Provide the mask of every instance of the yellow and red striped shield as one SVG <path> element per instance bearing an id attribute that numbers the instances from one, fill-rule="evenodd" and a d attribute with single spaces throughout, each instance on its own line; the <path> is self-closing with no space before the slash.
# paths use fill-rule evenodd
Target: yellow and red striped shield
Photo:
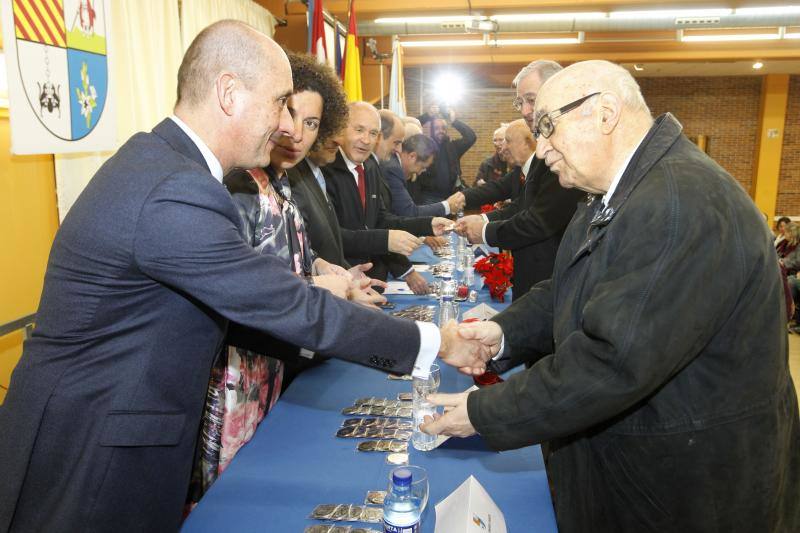
<path id="1" fill-rule="evenodd" d="M 66 33 L 62 0 L 14 0 L 13 5 L 14 18 L 16 37 L 28 41 L 66 48 Z"/>

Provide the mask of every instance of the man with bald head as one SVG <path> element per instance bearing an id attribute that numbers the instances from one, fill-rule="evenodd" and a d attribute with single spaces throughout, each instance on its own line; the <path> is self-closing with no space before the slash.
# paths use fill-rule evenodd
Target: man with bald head
<path id="1" fill-rule="evenodd" d="M 370 103 L 357 101 L 349 104 L 350 110 L 348 124 L 343 135 L 340 150 L 334 162 L 323 169 L 326 179 L 326 187 L 341 227 L 352 230 L 369 229 L 385 230 L 387 246 L 386 253 L 367 255 L 363 242 L 343 236 L 343 243 L 347 260 L 352 264 L 371 262 L 374 268 L 368 272 L 369 277 L 385 280 L 390 272 L 394 278 L 405 280 L 416 294 L 426 294 L 428 284 L 421 275 L 414 271 L 406 256 L 423 242 L 418 236 L 441 234 L 450 221 L 439 217 L 399 217 L 391 213 L 384 202 L 382 188 L 386 187 L 378 163 L 370 155 L 375 149 L 381 134 L 381 125 L 379 113 Z M 380 235 L 381 231 L 369 233 Z"/>
<path id="2" fill-rule="evenodd" d="M 560 532 L 721 531 L 800 531 L 800 438 L 796 392 L 789 372 L 782 282 L 768 230 L 758 210 L 739 183 L 683 135 L 681 125 L 669 112 L 653 120 L 635 81 L 625 69 L 604 61 L 589 61 L 571 65 L 545 83 L 534 101 L 537 154 L 558 176 L 561 185 L 589 192 L 592 201 L 580 207 L 561 242 L 553 279 L 540 284 L 490 321 L 467 329 L 489 345 L 504 346 L 502 356 L 536 363 L 503 383 L 464 395 L 441 395 L 433 400 L 453 408 L 425 430 L 467 436 L 477 431 L 495 449 L 509 449 L 549 440 L 548 470 Z"/>
<path id="3" fill-rule="evenodd" d="M 494 181 L 500 179 L 509 171 L 510 167 L 503 153 L 503 146 L 507 124 L 500 124 L 502 125 L 493 132 L 492 142 L 496 152 L 487 158 L 480 164 L 475 180 L 475 185 L 479 186 L 489 181 Z"/>
<path id="4" fill-rule="evenodd" d="M 277 256 L 259 255 L 242 237 L 242 221 L 221 179 L 231 168 L 267 166 L 276 133 L 293 134 L 293 125 L 285 104 L 293 85 L 287 56 L 271 39 L 243 23 L 223 20 L 203 30 L 190 45 L 179 70 L 178 99 L 173 116 L 159 123 L 151 133 L 136 133 L 97 172 L 63 222 L 52 247 L 34 333 L 26 344 L 0 412 L 0 531 L 175 531 L 179 529 L 211 367 L 231 321 L 265 332 L 281 340 L 384 370 L 424 374 L 437 350 L 460 353 L 454 326 L 439 331 L 435 326 L 396 319 L 349 302 L 294 275 Z M 475 348 L 477 359 L 489 356 Z"/>

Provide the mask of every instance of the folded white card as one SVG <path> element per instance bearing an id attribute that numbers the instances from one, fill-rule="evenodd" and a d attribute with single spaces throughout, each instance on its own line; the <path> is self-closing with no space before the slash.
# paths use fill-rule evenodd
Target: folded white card
<path id="1" fill-rule="evenodd" d="M 463 313 L 462 312 L 461 321 L 471 318 L 475 318 L 479 320 L 488 320 L 494 316 L 499 312 L 486 304 L 482 303 Z"/>
<path id="2" fill-rule="evenodd" d="M 409 287 L 406 282 L 402 281 L 389 281 L 386 288 L 383 293 L 385 295 L 414 295 L 413 291 Z"/>
<path id="3" fill-rule="evenodd" d="M 470 475 L 456 490 L 435 506 L 436 516 L 436 523 L 434 533 L 506 533 L 507 531 L 503 514 L 482 486 L 474 476 Z"/>

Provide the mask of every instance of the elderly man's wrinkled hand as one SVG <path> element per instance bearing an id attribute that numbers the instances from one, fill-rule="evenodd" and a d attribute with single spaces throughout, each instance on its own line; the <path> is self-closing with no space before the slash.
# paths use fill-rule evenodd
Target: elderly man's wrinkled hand
<path id="1" fill-rule="evenodd" d="M 479 244 L 483 243 L 483 237 L 482 233 L 485 222 L 482 216 L 476 215 L 470 215 L 462 218 L 456 222 L 455 231 L 459 234 L 466 237 L 472 244 Z"/>
<path id="2" fill-rule="evenodd" d="M 468 392 L 464 392 L 457 394 L 429 394 L 426 399 L 437 406 L 444 406 L 444 414 L 437 414 L 433 417 L 425 416 L 425 422 L 419 426 L 423 432 L 433 435 L 444 435 L 460 437 L 467 437 L 474 435 L 476 431 L 469 418 L 467 406 Z"/>

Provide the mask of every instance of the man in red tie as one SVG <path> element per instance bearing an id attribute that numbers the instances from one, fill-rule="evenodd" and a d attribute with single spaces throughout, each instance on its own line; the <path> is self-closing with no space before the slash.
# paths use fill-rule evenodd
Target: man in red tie
<path id="1" fill-rule="evenodd" d="M 378 163 L 370 155 L 376 146 L 380 133 L 380 117 L 375 107 L 366 102 L 354 102 L 349 105 L 349 120 L 341 139 L 339 152 L 334 162 L 323 168 L 328 195 L 334 207 L 341 227 L 353 230 L 380 229 L 386 232 L 354 232 L 346 237 L 343 233 L 343 247 L 347 261 L 353 264 L 373 262 L 373 269 L 366 274 L 371 277 L 385 280 L 390 272 L 396 279 L 404 279 L 415 293 L 420 294 L 427 292 L 427 284 L 423 277 L 414 271 L 406 256 L 422 243 L 418 236 L 441 234 L 449 223 L 447 219 L 436 217 L 422 217 L 412 218 L 395 216 L 385 207 L 381 188 L 385 186 Z M 385 253 L 369 255 L 366 250 L 375 250 L 373 239 L 385 240 Z"/>

